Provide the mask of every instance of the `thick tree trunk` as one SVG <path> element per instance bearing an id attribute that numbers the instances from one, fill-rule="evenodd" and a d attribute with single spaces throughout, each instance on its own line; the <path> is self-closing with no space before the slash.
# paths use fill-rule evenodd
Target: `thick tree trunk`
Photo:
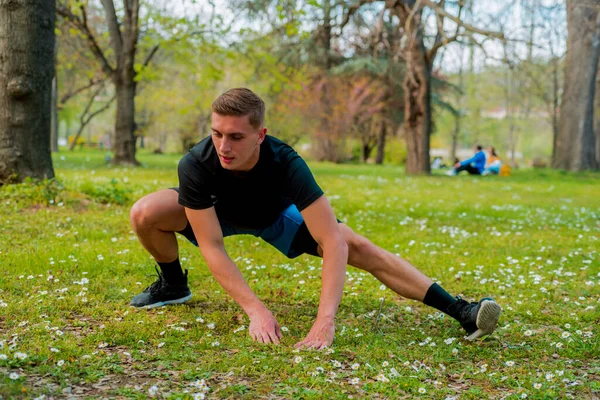
<path id="1" fill-rule="evenodd" d="M 407 153 L 406 174 L 430 174 L 430 160 L 429 156 L 431 124 L 431 73 L 425 55 L 425 51 L 422 34 L 417 30 L 409 41 L 410 43 L 405 51 L 407 64 L 407 70 L 403 83 L 405 99 L 405 130 L 407 146 Z"/>
<path id="2" fill-rule="evenodd" d="M 17 182 L 29 177 L 41 179 L 54 177 L 50 148 L 51 98 L 52 79 L 54 75 L 55 15 L 55 0 L 20 0 L 18 1 L 0 1 L 0 183 Z"/>
<path id="3" fill-rule="evenodd" d="M 115 140 L 113 164 L 119 164 L 140 165 L 135 157 L 136 151 L 135 126 L 135 107 L 134 103 L 135 93 L 135 84 L 132 77 L 131 81 L 125 81 L 115 82 L 115 86 L 117 94 L 117 105 L 115 131 Z"/>
<path id="4" fill-rule="evenodd" d="M 600 19 L 596 0 L 588 0 L 576 1 L 572 0 L 567 2 L 567 20 L 568 34 L 564 92 L 559 121 L 559 131 L 552 166 L 556 168 L 577 171 L 592 169 L 597 169 L 595 150 L 596 149 L 593 122 L 593 106 L 595 87 L 595 79 L 598 67 L 598 58 L 600 50 Z"/>
<path id="5" fill-rule="evenodd" d="M 384 159 L 386 139 L 387 133 L 387 125 L 384 121 L 383 123 L 382 121 L 378 138 L 377 148 L 377 152 L 376 156 L 375 163 L 380 165 L 383 164 Z"/>

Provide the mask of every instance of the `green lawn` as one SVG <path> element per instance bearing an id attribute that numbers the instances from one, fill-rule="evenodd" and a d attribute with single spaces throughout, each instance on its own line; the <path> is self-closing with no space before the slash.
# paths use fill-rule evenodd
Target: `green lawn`
<path id="1" fill-rule="evenodd" d="M 406 177 L 400 167 L 310 164 L 340 219 L 381 246 L 406 258 L 453 293 L 471 299 L 492 295 L 504 308 L 497 332 L 481 342 L 466 342 L 458 323 L 417 302 L 399 298 L 369 275 L 349 266 L 344 296 L 338 313 L 336 340 L 329 351 L 296 351 L 292 346 L 308 332 L 316 314 L 320 287 L 320 259 L 304 255 L 291 261 L 254 237 L 226 238 L 229 253 L 253 288 L 286 329 L 281 346 L 254 344 L 247 333 L 248 319 L 211 276 L 196 247 L 180 239 L 182 265 L 189 270 L 193 299 L 188 304 L 146 311 L 129 308 L 128 301 L 154 280 L 153 262 L 138 242 L 129 225 L 128 210 L 136 199 L 155 190 L 177 185 L 177 155 L 140 154 L 141 168 L 116 168 L 107 166 L 102 152 L 62 152 L 54 157 L 59 184 L 13 186 L 0 188 L 0 261 L 0 395 L 6 398 L 143 398 L 257 398 L 433 398 L 600 398 L 600 174 L 566 174 L 548 170 L 516 171 L 512 177 Z"/>

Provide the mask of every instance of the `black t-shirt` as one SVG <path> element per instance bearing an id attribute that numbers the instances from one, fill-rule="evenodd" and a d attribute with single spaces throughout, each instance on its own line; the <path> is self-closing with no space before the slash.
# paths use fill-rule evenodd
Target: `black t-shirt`
<path id="1" fill-rule="evenodd" d="M 260 146 L 260 155 L 257 164 L 248 172 L 232 172 L 222 167 L 210 136 L 197 143 L 181 160 L 178 167 L 179 183 L 179 204 L 191 209 L 205 209 L 214 206 L 219 219 L 239 228 L 262 229 L 272 224 L 284 209 L 294 203 L 300 212 L 320 197 L 323 193 L 305 162 L 290 146 L 277 139 L 267 135 Z"/>

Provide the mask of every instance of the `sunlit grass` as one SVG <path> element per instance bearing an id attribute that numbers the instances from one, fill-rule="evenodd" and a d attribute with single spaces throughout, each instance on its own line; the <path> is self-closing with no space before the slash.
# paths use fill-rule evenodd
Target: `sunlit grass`
<path id="1" fill-rule="evenodd" d="M 153 262 L 130 230 L 128 209 L 136 199 L 152 191 L 177 185 L 176 166 L 180 156 L 140 153 L 141 168 L 110 167 L 101 152 L 61 152 L 54 157 L 57 177 L 64 187 L 25 186 L 15 189 L 0 188 L 0 261 L 0 394 L 7 398 L 65 397 L 186 398 L 207 396 L 217 398 L 400 398 L 592 398 L 599 395 L 600 247 L 600 174 L 569 174 L 547 170 L 516 171 L 511 177 L 406 177 L 400 167 L 352 165 L 310 164 L 340 219 L 384 248 L 404 256 L 454 294 L 471 299 L 492 294 L 505 309 L 497 332 L 482 342 L 467 343 L 458 324 L 419 303 L 399 298 L 369 275 L 348 267 L 346 289 L 337 319 L 337 338 L 330 352 L 295 351 L 292 346 L 307 333 L 316 314 L 320 287 L 320 259 L 304 256 L 290 261 L 254 237 L 226 238 L 227 249 L 251 285 L 287 330 L 279 347 L 254 344 L 247 334 L 248 319 L 212 278 L 197 249 L 181 239 L 180 256 L 189 273 L 193 299 L 187 305 L 148 311 L 129 308 L 128 301 L 153 281 Z"/>

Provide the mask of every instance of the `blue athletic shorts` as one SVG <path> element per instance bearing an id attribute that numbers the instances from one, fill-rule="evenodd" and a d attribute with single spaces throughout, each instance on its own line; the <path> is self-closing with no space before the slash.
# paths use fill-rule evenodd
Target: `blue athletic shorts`
<path id="1" fill-rule="evenodd" d="M 301 214 L 293 203 L 282 211 L 274 223 L 262 229 L 247 229 L 235 227 L 224 221 L 219 221 L 224 238 L 225 237 L 236 235 L 251 235 L 261 238 L 273 246 L 289 258 L 295 258 L 305 253 L 318 256 L 317 250 L 318 244 L 310 234 Z M 183 231 L 178 232 L 188 239 L 193 245 L 198 246 L 198 244 L 189 221 L 186 227 Z"/>

